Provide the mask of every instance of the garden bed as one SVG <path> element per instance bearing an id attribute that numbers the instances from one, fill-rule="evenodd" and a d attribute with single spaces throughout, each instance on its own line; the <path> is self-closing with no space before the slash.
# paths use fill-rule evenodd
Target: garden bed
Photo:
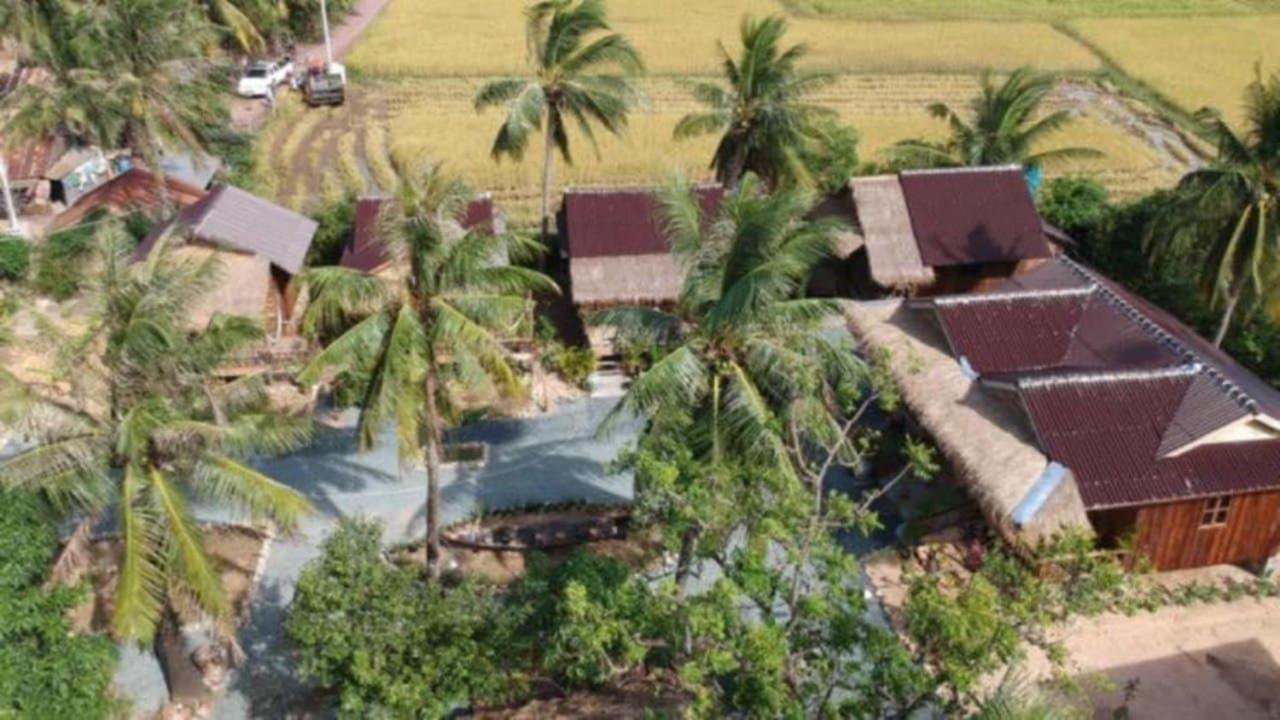
<path id="1" fill-rule="evenodd" d="M 442 535 L 446 544 L 473 549 L 529 551 L 560 548 L 592 542 L 623 539 L 627 538 L 630 522 L 630 509 L 604 506 L 579 506 L 554 507 L 515 513 L 499 513 L 471 519 L 444 528 Z"/>

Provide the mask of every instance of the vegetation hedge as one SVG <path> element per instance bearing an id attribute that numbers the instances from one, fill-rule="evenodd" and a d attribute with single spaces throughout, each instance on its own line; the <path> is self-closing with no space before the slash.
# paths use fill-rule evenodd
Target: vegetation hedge
<path id="1" fill-rule="evenodd" d="M 51 235 L 40 248 L 36 258 L 33 286 L 38 293 L 60 300 L 68 299 L 79 290 L 83 281 L 86 262 L 92 250 L 95 230 L 94 225 L 100 218 L 92 217 L 85 223 Z"/>
<path id="2" fill-rule="evenodd" d="M 14 236 L 0 237 L 0 279 L 15 281 L 25 279 L 30 265 L 30 248 L 27 242 L 22 238 Z"/>
<path id="3" fill-rule="evenodd" d="M 43 505 L 31 495 L 14 491 L 0 491 L 0 717 L 33 718 L 103 718 L 118 714 L 118 703 L 108 693 L 116 662 L 115 645 L 103 636 L 72 634 L 66 612 L 82 600 L 84 587 L 45 590 L 40 587 L 58 548 L 57 532 Z"/>

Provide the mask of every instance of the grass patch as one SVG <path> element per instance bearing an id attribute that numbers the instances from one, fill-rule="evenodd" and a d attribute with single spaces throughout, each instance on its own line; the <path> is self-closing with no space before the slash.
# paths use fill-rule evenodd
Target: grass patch
<path id="1" fill-rule="evenodd" d="M 1044 23 L 971 21 L 929 23 L 861 22 L 801 17 L 793 18 L 790 39 L 811 44 L 811 67 L 842 72 L 970 71 L 990 66 L 1007 69 L 1026 64 L 1057 70 L 1090 70 L 1099 66 L 1090 52 Z M 371 76 L 467 77 L 525 72 L 525 45 L 521 12 L 507 0 L 398 0 L 390 5 L 347 58 L 348 65 Z M 615 28 L 631 37 L 654 75 L 712 74 L 718 70 L 717 42 L 734 45 L 741 16 L 777 13 L 780 7 L 770 0 L 702 0 L 692 3 L 669 0 L 613 0 L 608 7 Z"/>
<path id="2" fill-rule="evenodd" d="M 1280 15 L 1258 17 L 1174 18 L 1080 20 L 1071 26 L 1090 42 L 1102 49 L 1125 73 L 1151 86 L 1190 112 L 1207 105 L 1221 110 L 1229 121 L 1237 121 L 1243 116 L 1242 95 L 1245 85 L 1253 79 L 1253 66 L 1260 62 L 1265 73 L 1280 70 Z M 1273 10 L 1280 10 L 1280 5 L 1272 4 Z"/>

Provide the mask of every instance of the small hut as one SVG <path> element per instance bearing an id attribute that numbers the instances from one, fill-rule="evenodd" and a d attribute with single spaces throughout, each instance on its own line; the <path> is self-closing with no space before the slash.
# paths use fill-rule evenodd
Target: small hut
<path id="1" fill-rule="evenodd" d="M 261 317 L 266 331 L 276 338 L 296 334 L 297 288 L 294 279 L 301 270 L 318 225 L 314 220 L 230 185 L 220 185 L 181 211 L 169 222 L 157 225 L 139 246 L 135 258 L 142 259 L 150 253 L 161 237 L 168 235 L 183 245 L 178 252 L 193 257 L 206 257 L 215 252 L 221 252 L 221 281 L 215 289 L 201 300 L 192 318 L 193 325 L 203 325 L 215 313 Z"/>
<path id="2" fill-rule="evenodd" d="M 820 206 L 818 216 L 836 216 L 852 226 L 838 246 L 845 265 L 837 284 L 838 293 L 870 298 L 888 293 L 914 296 L 970 292 L 995 285 L 1056 255 L 1070 239 L 1040 219 L 1022 171 L 1016 166 L 904 171 L 900 174 L 853 178 L 843 192 Z"/>

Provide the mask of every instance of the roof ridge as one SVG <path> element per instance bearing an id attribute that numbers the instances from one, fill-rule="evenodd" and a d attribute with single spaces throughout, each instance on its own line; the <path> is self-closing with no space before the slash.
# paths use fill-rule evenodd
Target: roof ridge
<path id="1" fill-rule="evenodd" d="M 986 302 L 1013 301 L 1023 299 L 1051 299 L 1082 296 L 1088 297 L 1095 289 L 1091 285 L 1068 288 L 1046 288 L 1038 289 L 1032 288 L 965 295 L 949 295 L 934 297 L 933 302 L 937 305 L 945 306 L 974 304 Z"/>
<path id="2" fill-rule="evenodd" d="M 1095 277 L 1094 273 L 1079 263 L 1061 254 L 1058 258 L 1078 275 L 1093 284 L 1104 300 L 1158 342 L 1172 350 L 1184 360 L 1195 366 L 1224 391 L 1228 397 L 1252 413 L 1257 413 L 1257 401 L 1244 390 L 1229 379 L 1208 360 L 1166 330 L 1146 314 Z"/>
<path id="3" fill-rule="evenodd" d="M 1013 171 L 1022 172 L 1022 167 L 1014 162 L 1008 164 L 976 166 L 966 166 L 935 168 L 920 168 L 903 170 L 898 173 L 899 176 L 908 175 L 927 175 L 976 173 L 998 171 L 1002 172 Z"/>
<path id="4" fill-rule="evenodd" d="M 1194 363 L 1166 367 L 1117 370 L 1106 369 L 1100 370 L 1074 370 L 1056 373 L 1018 378 L 1016 382 L 1020 389 L 1062 385 L 1143 381 L 1195 376 L 1200 373 L 1203 367 Z"/>

